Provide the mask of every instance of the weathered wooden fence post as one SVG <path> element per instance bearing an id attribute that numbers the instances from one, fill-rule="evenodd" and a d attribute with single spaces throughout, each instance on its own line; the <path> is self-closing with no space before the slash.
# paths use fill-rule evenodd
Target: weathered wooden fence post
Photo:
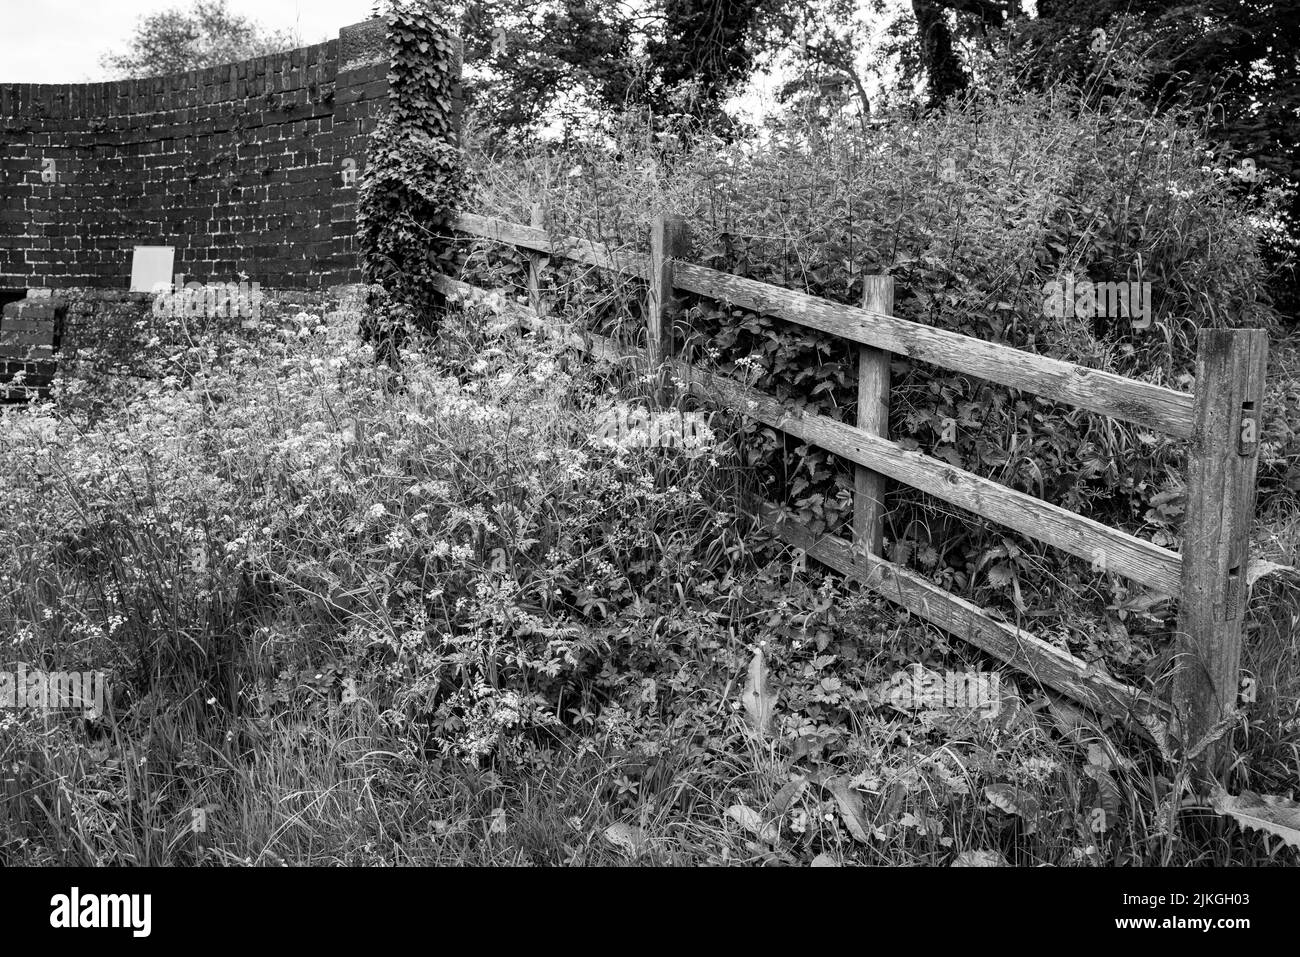
<path id="1" fill-rule="evenodd" d="M 1187 500 L 1183 529 L 1178 655 L 1171 699 L 1185 748 L 1193 748 L 1237 705 L 1243 620 L 1248 598 L 1248 548 L 1254 511 L 1256 470 L 1269 337 L 1262 329 L 1203 330 L 1199 337 L 1195 376 L 1195 415 L 1188 462 Z M 1224 749 L 1216 741 L 1195 761 L 1202 784 L 1219 771 Z"/>
<path id="2" fill-rule="evenodd" d="M 672 356 L 672 326 L 669 308 L 673 294 L 673 259 L 685 257 L 689 251 L 689 232 L 685 218 L 675 214 L 662 214 L 654 218 L 651 229 L 651 258 L 647 306 L 648 350 L 652 371 Z"/>
<path id="3" fill-rule="evenodd" d="M 888 438 L 889 396 L 891 381 L 889 352 L 862 345 L 859 350 L 857 428 Z M 879 556 L 883 554 L 883 535 L 885 511 L 885 476 L 859 465 L 855 471 L 853 534 L 855 547 L 864 549 L 871 554 Z M 863 309 L 892 316 L 894 297 L 894 280 L 887 276 L 866 276 L 864 280 Z"/>
<path id="4" fill-rule="evenodd" d="M 539 253 L 528 253 L 528 261 L 527 290 L 529 305 L 541 316 L 545 315 L 545 305 L 541 296 L 541 288 L 540 284 L 542 267 L 547 257 Z M 530 223 L 533 228 L 541 229 L 545 228 L 545 217 L 542 205 L 537 203 L 532 205 Z"/>

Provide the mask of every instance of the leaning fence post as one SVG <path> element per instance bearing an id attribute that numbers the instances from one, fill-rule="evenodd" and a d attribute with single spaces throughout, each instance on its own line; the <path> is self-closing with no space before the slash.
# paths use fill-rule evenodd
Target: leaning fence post
<path id="1" fill-rule="evenodd" d="M 647 303 L 648 353 L 652 371 L 670 358 L 672 349 L 672 327 L 669 308 L 673 295 L 673 259 L 686 257 L 689 250 L 689 234 L 685 218 L 675 214 L 660 214 L 653 219 L 651 230 L 651 257 Z"/>
<path id="2" fill-rule="evenodd" d="M 1195 748 L 1237 704 L 1243 621 L 1248 599 L 1248 547 L 1254 511 L 1256 470 L 1268 344 L 1266 331 L 1253 329 L 1201 330 L 1195 372 L 1195 415 L 1188 462 L 1187 498 L 1183 529 L 1178 646 L 1171 703 L 1182 726 L 1179 735 L 1185 749 Z M 1219 771 L 1224 750 L 1218 742 L 1205 749 L 1196 762 L 1202 784 Z"/>
<path id="3" fill-rule="evenodd" d="M 857 424 L 858 429 L 888 438 L 890 378 L 890 353 L 863 345 L 859 350 Z M 855 546 L 877 556 L 882 555 L 883 547 L 885 476 L 859 465 L 855 470 L 853 533 Z M 887 276 L 865 276 L 864 281 L 863 309 L 892 316 L 894 296 L 894 280 Z"/>
<path id="4" fill-rule="evenodd" d="M 540 316 L 545 314 L 545 305 L 542 300 L 540 283 L 542 265 L 546 258 L 543 254 L 535 253 L 528 253 L 527 292 L 529 304 Z M 534 228 L 541 229 L 545 227 L 545 218 L 542 205 L 537 203 L 532 206 L 530 224 Z"/>

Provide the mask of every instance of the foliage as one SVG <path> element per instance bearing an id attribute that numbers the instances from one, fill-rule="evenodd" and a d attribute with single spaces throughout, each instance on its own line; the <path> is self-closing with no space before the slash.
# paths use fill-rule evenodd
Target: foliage
<path id="1" fill-rule="evenodd" d="M 757 490 L 821 529 L 843 530 L 851 482 L 842 462 L 757 427 L 738 410 L 712 417 L 695 446 L 655 443 L 653 427 L 622 432 L 610 423 L 700 421 L 707 408 L 663 408 L 649 377 L 577 356 L 573 331 L 643 336 L 642 284 L 572 263 L 550 262 L 542 283 L 554 322 L 534 320 L 513 307 L 529 258 L 494 244 L 434 245 L 455 198 L 443 82 L 427 15 L 394 12 L 400 95 L 382 136 L 367 201 L 368 274 L 400 292 L 365 314 L 276 311 L 237 329 L 173 329 L 139 360 L 148 373 L 84 409 L 102 381 L 62 383 L 54 404 L 0 412 L 0 665 L 109 671 L 114 693 L 106 715 L 0 714 L 0 862 L 93 864 L 690 863 L 1164 864 L 1294 862 L 1294 849 L 1187 807 L 1184 771 L 1031 682 L 1002 672 L 997 708 L 904 708 L 888 693 L 900 676 L 998 667 L 947 636 L 828 575 L 800 568 L 741 508 Z M 642 251 L 651 214 L 685 212 L 694 226 L 693 260 L 845 302 L 859 302 L 864 273 L 896 277 L 898 315 L 1183 389 L 1199 328 L 1273 322 L 1271 304 L 1257 295 L 1260 233 L 1279 196 L 1239 190 L 1196 113 L 1154 112 L 1120 93 L 1098 110 L 1081 91 L 1060 87 L 1030 94 L 1003 89 L 909 121 L 800 125 L 798 115 L 731 143 L 685 117 L 611 124 L 611 142 L 473 157 L 476 209 L 526 223 L 541 202 L 549 231 Z M 1175 547 L 1181 506 L 1177 447 L 1137 431 L 905 360 L 895 363 L 892 434 L 899 442 Z M 1034 612 L 1038 634 L 1136 682 L 1157 676 L 1167 661 L 1163 612 L 1133 587 L 914 498 L 891 497 L 890 556 L 1013 617 Z M 856 356 L 842 343 L 762 314 L 683 296 L 675 319 L 691 356 L 827 415 L 853 421 Z M 1293 786 L 1297 703 L 1294 598 L 1274 582 L 1252 610 L 1243 668 L 1260 679 L 1228 781 L 1239 820 L 1287 838 L 1295 811 L 1288 800 L 1249 801 Z M 1290 489 L 1300 457 L 1299 366 L 1271 377 L 1261 446 L 1266 509 L 1292 518 L 1292 563 L 1300 513 Z M 1152 325 L 1045 311 L 1042 283 L 1067 276 L 1154 282 Z M 436 323 L 424 282 L 435 258 L 495 293 L 482 304 L 451 303 Z M 400 390 L 374 361 L 394 327 L 425 334 L 404 359 Z"/>
<path id="2" fill-rule="evenodd" d="M 323 314 L 268 308 L 277 317 L 150 354 L 151 374 L 91 417 L 64 401 L 0 413 L 0 575 L 1 669 L 107 670 L 113 692 L 104 715 L 0 713 L 0 859 L 7 863 L 148 864 L 669 863 L 937 863 L 996 855 L 1018 864 L 1181 863 L 1290 857 L 1229 825 L 1207 831 L 1175 811 L 1180 795 L 1154 766 L 1117 756 L 1118 732 L 1097 726 L 1082 744 L 1052 728 L 1059 705 L 1029 707 L 1039 692 L 1003 674 L 1002 712 L 990 717 L 949 709 L 899 710 L 882 691 L 910 669 L 988 669 L 937 633 L 828 577 L 794 572 L 737 507 L 744 474 L 722 432 L 706 455 L 603 436 L 613 403 L 659 408 L 638 377 L 578 362 L 559 326 L 521 321 L 504 295 L 481 306 L 451 309 L 438 339 L 405 359 L 405 392 L 391 391 L 351 308 Z M 1247 788 L 1274 789 L 1290 770 L 1285 736 L 1275 735 L 1277 766 L 1239 761 Z M 1256 721 L 1289 720 L 1289 684 L 1270 682 Z M 985 798 L 989 788 L 1035 810 L 1032 823 Z M 746 690 L 760 691 L 762 740 L 748 722 Z"/>
<path id="3" fill-rule="evenodd" d="M 1138 4 L 1109 0 L 1092 4 L 1053 4 L 1040 10 L 1039 19 L 1019 23 L 1011 39 L 1029 83 L 1050 83 L 1063 76 L 1090 84 L 1099 98 L 1120 90 L 1160 107 L 1173 103 L 1207 110 L 1207 135 L 1249 161 L 1266 185 L 1289 190 L 1277 234 L 1267 245 L 1270 262 L 1279 272 L 1269 283 L 1280 310 L 1293 315 L 1297 309 L 1295 251 L 1300 243 L 1300 86 L 1300 71 L 1290 42 L 1300 30 L 1300 7 L 1257 0 L 1198 0 L 1192 3 L 1152 0 Z M 1140 69 L 1117 69 L 1127 62 L 1140 64 Z M 1253 177 L 1240 183 L 1243 190 L 1251 188 Z"/>
<path id="4" fill-rule="evenodd" d="M 694 229 L 694 262 L 842 302 L 860 303 L 863 274 L 886 273 L 897 280 L 896 313 L 904 318 L 1181 389 L 1188 389 L 1198 329 L 1227 325 L 1272 326 L 1276 317 L 1261 293 L 1261 230 L 1278 196 L 1260 190 L 1242 199 L 1226 157 L 1212 152 L 1200 113 L 1155 111 L 1122 96 L 1095 110 L 1079 92 L 1063 86 L 1045 94 L 1001 90 L 910 121 L 800 124 L 797 117 L 783 118 L 751 140 L 725 144 L 690 126 L 655 135 L 631 122 L 611 146 L 475 159 L 479 210 L 521 222 L 534 202 L 545 205 L 551 231 L 644 250 L 649 216 L 670 211 L 686 214 Z M 1149 433 L 901 357 L 894 357 L 890 430 L 895 441 L 1164 545 L 1178 546 L 1183 446 Z M 1154 605 L 1141 587 L 1058 555 L 905 490 L 891 491 L 886 534 L 890 556 L 1010 616 L 1056 608 L 1062 618 L 1040 620 L 1041 633 L 1139 683 L 1156 678 L 1164 661 L 1155 652 L 1168 637 L 1169 608 Z M 683 297 L 679 333 L 689 353 L 792 403 L 850 422 L 856 405 L 856 355 L 846 342 L 779 319 L 701 298 Z M 742 458 L 764 493 L 819 529 L 841 530 L 848 517 L 853 473 L 834 457 L 741 417 Z M 1069 316 L 1045 308 L 1045 284 L 1065 278 L 1152 283 L 1153 307 L 1149 327 L 1121 315 Z M 475 259 L 464 266 L 469 275 L 482 276 Z"/>
<path id="5" fill-rule="evenodd" d="M 455 141 L 454 95 L 459 60 L 453 37 L 422 4 L 395 3 L 388 11 L 390 108 L 370 135 L 367 165 L 362 178 L 357 217 L 357 233 L 363 274 L 368 282 L 382 286 L 373 292 L 371 318 L 363 334 L 378 344 L 380 354 L 392 362 L 411 328 L 428 331 L 444 305 L 432 278 L 441 272 L 442 237 L 449 235 L 462 189 L 461 156 Z"/>
<path id="6" fill-rule="evenodd" d="M 139 18 L 125 51 L 103 54 L 100 65 L 115 76 L 124 78 L 165 75 L 221 65 L 291 49 L 301 45 L 301 38 L 292 30 L 266 31 L 255 22 L 230 10 L 228 0 L 193 0 L 190 9 L 175 7 Z"/>
<path id="7" fill-rule="evenodd" d="M 501 0 L 477 0 L 464 4 L 459 26 L 466 42 L 467 102 L 496 145 L 515 145 L 532 140 L 544 131 L 567 138 L 599 130 L 601 113 L 643 110 L 660 119 L 683 113 L 722 132 L 732 125 L 723 107 L 729 96 L 745 84 L 764 56 L 791 46 L 794 37 L 786 32 L 799 17 L 800 5 L 783 0 L 662 0 L 639 10 L 613 0 L 545 0 L 524 7 Z M 825 38 L 812 46 L 812 55 L 838 68 L 846 62 L 846 44 Z"/>
<path id="8" fill-rule="evenodd" d="M 792 4 L 776 0 L 761 5 L 754 44 L 774 63 L 788 64 L 786 75 L 791 77 L 779 88 L 778 97 L 784 104 L 804 100 L 809 108 L 823 105 L 843 106 L 847 100 L 855 100 L 862 116 L 873 112 L 873 104 L 860 71 L 860 62 L 866 49 L 864 6 L 847 0 L 821 0 L 815 3 Z M 874 17 L 882 16 L 883 4 L 878 1 L 866 7 Z M 878 58 L 867 61 L 873 67 Z"/>
<path id="9" fill-rule="evenodd" d="M 1245 791 L 1240 795 L 1230 795 L 1222 791 L 1212 796 L 1212 805 L 1216 811 L 1237 821 L 1242 828 L 1265 832 L 1280 838 L 1281 842 L 1292 847 L 1300 848 L 1300 802 L 1272 795 L 1260 795 Z"/>
<path id="10" fill-rule="evenodd" d="M 753 36 L 763 0 L 663 0 L 661 33 L 649 39 L 646 45 L 646 55 L 655 68 L 654 86 L 640 97 L 662 115 L 681 109 L 697 118 L 719 121 L 721 103 L 748 75 L 754 63 L 756 47 Z M 672 103 L 672 93 L 689 86 L 692 92 L 686 102 Z"/>
<path id="11" fill-rule="evenodd" d="M 631 56 L 633 23 L 613 0 L 563 0 L 530 4 L 521 10 L 519 5 L 501 0 L 467 3 L 457 26 L 465 42 L 466 78 L 466 104 L 497 137 L 507 142 L 526 138 L 547 123 L 562 120 L 567 127 L 593 110 L 621 109 L 638 73 Z"/>

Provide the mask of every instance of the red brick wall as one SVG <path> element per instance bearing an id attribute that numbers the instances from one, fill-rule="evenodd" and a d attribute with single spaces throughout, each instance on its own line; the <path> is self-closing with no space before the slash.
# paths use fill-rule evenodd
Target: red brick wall
<path id="1" fill-rule="evenodd" d="M 82 85 L 0 84 L 0 287 L 129 287 L 133 245 L 175 245 L 177 271 L 199 282 L 236 280 L 240 272 L 267 288 L 312 289 L 358 279 L 354 240 L 356 187 L 344 185 L 343 160 L 350 158 L 363 170 L 366 138 L 387 102 L 387 54 L 382 20 L 344 28 L 337 40 L 266 57 L 174 76 Z M 48 161 L 54 161 L 54 182 L 41 180 Z"/>

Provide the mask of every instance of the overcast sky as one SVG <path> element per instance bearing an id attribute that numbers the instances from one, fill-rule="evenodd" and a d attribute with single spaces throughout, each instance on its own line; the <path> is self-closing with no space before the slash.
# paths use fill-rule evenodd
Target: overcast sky
<path id="1" fill-rule="evenodd" d="M 98 62 L 104 51 L 123 49 L 138 17 L 170 8 L 190 6 L 190 0 L 0 0 L 0 82 L 57 83 L 105 79 Z M 305 45 L 336 37 L 340 27 L 367 19 L 372 6 L 371 0 L 230 0 L 230 8 L 272 29 L 297 28 Z"/>

